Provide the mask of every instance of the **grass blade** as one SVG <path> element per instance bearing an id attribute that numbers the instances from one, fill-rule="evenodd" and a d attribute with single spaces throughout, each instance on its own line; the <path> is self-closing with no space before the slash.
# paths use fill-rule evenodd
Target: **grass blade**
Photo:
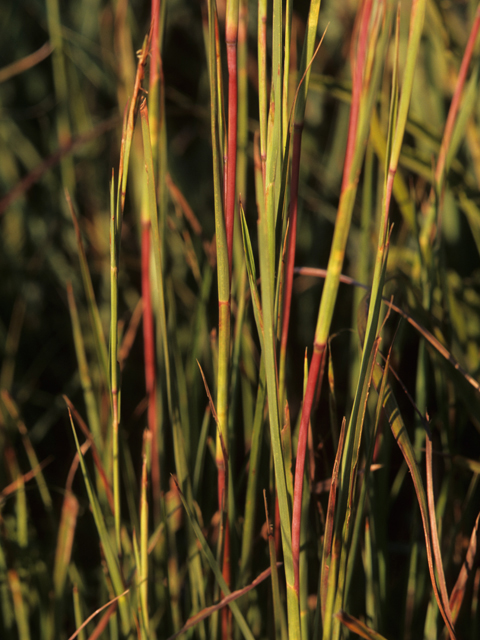
<path id="1" fill-rule="evenodd" d="M 88 496 L 96 526 L 105 556 L 107 566 L 114 590 L 116 596 L 120 598 L 119 603 L 120 613 L 122 625 L 122 632 L 127 635 L 130 629 L 130 617 L 126 601 L 122 596 L 126 593 L 118 559 L 113 547 L 110 535 L 109 535 L 99 503 L 92 486 L 81 449 L 79 443 L 70 410 L 68 409 L 70 421 Z"/>
<path id="2" fill-rule="evenodd" d="M 199 525 L 195 514 L 189 506 L 185 497 L 177 483 L 177 487 L 181 499 L 189 520 L 192 526 L 196 536 L 201 546 L 201 548 L 208 562 L 222 591 L 226 596 L 230 596 L 231 593 L 225 581 L 219 566 L 205 538 Z M 233 601 L 229 601 L 228 604 L 236 621 L 246 640 L 253 640 L 253 636 L 237 604 Z"/>

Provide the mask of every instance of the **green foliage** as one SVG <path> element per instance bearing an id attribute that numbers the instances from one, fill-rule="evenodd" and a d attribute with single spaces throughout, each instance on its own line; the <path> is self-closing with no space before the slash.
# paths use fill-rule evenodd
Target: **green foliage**
<path id="1" fill-rule="evenodd" d="M 478 638 L 480 634 L 478 538 L 480 451 L 480 110 L 478 101 L 480 9 L 473 4 L 430 1 L 359 0 L 351 3 L 231 0 L 115 2 L 50 0 L 0 8 L 0 143 L 0 637 L 9 640 L 87 638 L 275 638 L 285 640 L 361 638 Z"/>

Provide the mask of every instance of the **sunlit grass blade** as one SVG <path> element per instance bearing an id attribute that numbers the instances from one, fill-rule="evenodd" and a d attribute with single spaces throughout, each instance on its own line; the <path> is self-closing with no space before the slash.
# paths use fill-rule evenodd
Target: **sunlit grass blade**
<path id="1" fill-rule="evenodd" d="M 148 565 L 148 528 L 149 508 L 147 492 L 148 488 L 148 482 L 147 467 L 148 463 L 151 458 L 150 451 L 152 436 L 151 431 L 145 431 L 143 445 L 144 449 L 143 454 L 141 484 L 140 509 L 140 571 L 139 575 L 141 611 L 142 617 L 142 627 L 143 628 L 147 639 L 150 635 L 149 630 L 148 591 L 148 578 L 149 574 Z"/>
<path id="2" fill-rule="evenodd" d="M 373 97 L 377 88 L 379 72 L 384 63 L 379 54 L 386 48 L 387 38 L 387 19 L 383 25 L 383 31 L 379 36 L 379 22 L 381 13 L 379 8 L 375 19 L 370 23 L 372 7 L 370 2 L 364 2 L 357 17 L 358 25 L 358 42 L 352 41 L 351 53 L 353 82 L 352 97 L 348 135 L 341 192 L 326 278 L 322 294 L 315 333 L 313 352 L 301 418 L 295 477 L 294 522 L 296 526 L 294 548 L 298 549 L 300 537 L 300 519 L 303 483 L 303 474 L 308 426 L 319 376 L 323 375 L 326 346 L 335 304 L 357 188 L 357 176 L 363 159 L 364 149 L 368 133 L 368 124 L 373 106 Z M 370 36 L 374 40 L 378 39 L 374 61 L 367 59 L 367 40 Z M 351 424 L 356 424 L 356 416 L 352 413 Z M 342 486 L 345 479 L 342 471 Z M 365 356 L 368 362 L 369 350 Z M 365 380 L 360 376 L 360 384 Z"/>
<path id="3" fill-rule="evenodd" d="M 268 214 L 261 211 L 258 226 L 260 265 L 260 271 L 262 283 L 262 308 L 264 324 L 264 354 L 269 412 L 270 431 L 274 463 L 276 487 L 280 512 L 280 524 L 286 574 L 288 611 L 289 639 L 300 638 L 300 627 L 298 595 L 294 587 L 294 582 L 291 529 L 291 514 L 288 500 L 283 453 L 281 444 L 276 367 L 275 347 L 276 341 L 276 319 L 274 315 L 274 296 L 271 266 L 268 221 Z M 271 185 L 268 189 L 273 193 Z"/>
<path id="4" fill-rule="evenodd" d="M 141 103 L 140 109 L 142 124 L 142 132 L 145 160 L 145 168 L 147 176 L 148 201 L 153 239 L 153 254 L 156 272 L 157 296 L 157 315 L 163 350 L 165 373 L 165 381 L 168 409 L 172 426 L 174 456 L 178 479 L 181 488 L 189 500 L 192 500 L 192 491 L 185 452 L 184 438 L 180 423 L 179 414 L 173 395 L 167 321 L 166 316 L 163 265 L 160 240 L 152 155 L 149 128 L 147 104 L 145 100 Z M 189 528 L 188 535 L 188 540 L 190 560 L 188 564 L 188 568 L 193 595 L 194 611 L 205 608 L 205 595 L 203 585 L 202 569 L 195 542 L 193 533 Z"/>
<path id="5" fill-rule="evenodd" d="M 231 113 L 229 104 L 229 145 L 234 143 L 235 149 L 229 147 L 228 154 L 226 183 L 222 187 L 219 152 L 222 145 L 222 110 L 223 106 L 220 61 L 220 57 L 217 51 L 219 44 L 217 36 L 217 19 L 216 2 L 209 0 L 208 5 L 209 41 L 208 49 L 211 115 L 211 138 L 213 165 L 216 243 L 218 298 L 218 358 L 216 407 L 219 423 L 216 441 L 216 460 L 218 480 L 218 504 L 221 511 L 224 499 L 226 506 L 226 513 L 229 514 L 228 495 L 226 491 L 226 469 L 224 468 L 221 438 L 223 439 L 228 455 L 228 412 L 230 381 L 230 341 L 231 323 L 230 300 L 230 280 L 233 245 L 233 219 L 235 203 L 236 159 L 236 106 L 237 96 L 236 73 L 233 69 L 232 55 L 236 59 L 236 45 L 238 22 L 238 2 L 228 3 L 229 19 L 227 28 L 232 30 L 231 36 L 234 41 L 235 53 L 229 52 L 229 76 L 232 80 L 232 86 L 229 85 L 229 98 L 235 101 L 235 113 Z M 230 563 L 229 525 L 227 520 L 225 535 L 225 558 L 223 569 L 226 582 L 230 583 Z M 222 192 L 229 200 L 224 211 Z M 235 122 L 235 133 L 233 134 L 233 122 Z M 230 123 L 230 112 L 233 119 Z"/>
<path id="6" fill-rule="evenodd" d="M 283 306 L 280 363 L 280 396 L 282 400 L 284 393 L 284 375 L 287 342 L 288 336 L 295 256 L 297 227 L 298 196 L 302 134 L 303 130 L 305 109 L 309 85 L 309 79 L 320 8 L 321 0 L 314 0 L 310 5 L 308 24 L 298 76 L 299 84 L 293 106 L 294 111 L 293 134 L 292 166 L 290 188 L 290 198 L 288 216 L 288 243 L 285 272 L 285 283 L 283 295 Z M 283 137 L 285 148 L 285 154 L 289 157 L 290 126 L 291 114 L 285 113 L 285 109 L 288 108 L 288 99 L 286 95 L 288 87 L 288 82 L 284 81 L 284 126 Z M 287 53 L 290 47 L 289 37 L 290 33 L 288 17 L 287 18 L 287 27 L 285 31 L 285 57 L 287 65 Z M 286 79 L 290 71 L 287 66 L 284 71 Z"/>

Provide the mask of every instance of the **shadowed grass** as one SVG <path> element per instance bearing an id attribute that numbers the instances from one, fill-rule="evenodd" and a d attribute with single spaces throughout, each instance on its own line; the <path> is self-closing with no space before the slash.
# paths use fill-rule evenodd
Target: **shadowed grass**
<path id="1" fill-rule="evenodd" d="M 362 0 L 352 3 L 230 0 L 68 3 L 49 1 L 19 13 L 5 9 L 0 74 L 2 94 L 0 133 L 0 637 L 13 639 L 121 638 L 278 639 L 405 638 L 478 638 L 480 628 L 478 551 L 480 312 L 480 135 L 478 39 L 480 11 L 475 4 Z"/>

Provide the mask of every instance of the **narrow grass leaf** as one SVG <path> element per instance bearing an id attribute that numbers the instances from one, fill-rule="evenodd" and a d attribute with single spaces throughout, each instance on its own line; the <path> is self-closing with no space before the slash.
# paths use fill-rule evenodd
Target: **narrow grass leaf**
<path id="1" fill-rule="evenodd" d="M 74 341 L 79 371 L 87 413 L 93 436 L 98 447 L 101 448 L 102 442 L 100 420 L 88 365 L 80 322 L 71 283 L 67 283 L 67 296 L 71 318 Z"/>
<path id="2" fill-rule="evenodd" d="M 87 301 L 87 306 L 98 359 L 101 367 L 104 385 L 108 388 L 110 383 L 109 366 L 108 354 L 102 325 L 98 308 L 96 301 L 90 272 L 87 261 L 85 250 L 77 217 L 68 191 L 64 193 L 71 214 L 76 236 L 78 254 L 79 258 L 81 275 Z"/>
<path id="3" fill-rule="evenodd" d="M 384 400 L 384 407 L 395 439 L 404 457 L 411 474 L 419 505 L 421 514 L 425 537 L 428 564 L 432 585 L 439 608 L 446 625 L 452 638 L 456 637 L 450 624 L 448 615 L 444 608 L 441 596 L 438 591 L 434 567 L 434 559 L 432 547 L 428 505 L 425 491 L 422 479 L 416 461 L 415 453 L 394 395 L 389 384 L 386 389 Z M 376 385 L 380 385 L 381 372 L 377 369 L 374 374 L 374 380 Z"/>
<path id="4" fill-rule="evenodd" d="M 31 468 L 36 470 L 34 476 L 36 480 L 40 495 L 47 511 L 50 511 L 52 507 L 52 500 L 42 469 L 44 465 L 40 464 L 37 456 L 30 439 L 25 423 L 21 420 L 18 406 L 17 405 L 10 394 L 6 389 L 2 389 L 0 393 L 1 403 L 1 408 L 5 410 L 9 416 L 14 422 L 22 438 L 22 440 Z"/>
<path id="5" fill-rule="evenodd" d="M 114 598 L 99 608 L 89 616 L 75 632 L 67 640 L 74 640 L 89 623 L 105 609 L 109 609 L 107 613 L 108 616 L 105 621 L 101 629 L 103 631 L 106 623 L 111 616 L 116 610 L 118 601 L 129 593 L 129 589 L 127 589 Z M 89 640 L 95 633 L 89 637 Z"/>
<path id="6" fill-rule="evenodd" d="M 77 436 L 70 410 L 69 411 L 69 416 L 86 488 L 96 526 L 105 556 L 107 566 L 112 583 L 116 596 L 120 598 L 120 612 L 122 624 L 122 630 L 124 634 L 128 634 L 130 627 L 130 617 L 126 600 L 122 596 L 126 593 L 118 559 L 113 548 L 110 536 L 107 530 L 103 515 L 97 498 L 92 486 Z"/>
<path id="7" fill-rule="evenodd" d="M 260 297 L 257 286 L 257 280 L 255 264 L 250 238 L 250 236 L 244 213 L 243 206 L 240 204 L 240 216 L 246 267 L 252 300 L 253 311 L 258 333 L 261 343 L 263 343 L 263 338 L 264 334 L 263 327 L 263 321 Z"/>
<path id="8" fill-rule="evenodd" d="M 447 618 L 447 626 L 449 630 L 451 639 L 455 638 L 448 595 L 446 585 L 441 552 L 440 547 L 436 518 L 433 486 L 432 463 L 432 445 L 431 434 L 427 432 L 426 439 L 426 469 L 427 491 L 427 504 L 429 516 L 433 551 L 443 607 L 445 614 L 441 613 Z"/>
<path id="9" fill-rule="evenodd" d="M 476 519 L 465 558 L 457 579 L 451 593 L 449 602 L 451 610 L 452 621 L 455 623 L 458 617 L 465 594 L 468 581 L 473 578 L 473 569 L 475 560 L 477 556 L 477 544 L 479 531 L 480 517 L 480 513 Z"/>
<path id="10" fill-rule="evenodd" d="M 10 569 L 7 573 L 7 578 L 13 602 L 13 608 L 16 621 L 19 640 L 30 640 L 30 632 L 28 616 L 28 608 L 23 596 L 21 582 L 18 573 L 14 569 Z"/>
<path id="11" fill-rule="evenodd" d="M 68 408 L 76 422 L 89 442 L 91 447 L 95 466 L 101 480 L 101 485 L 105 491 L 106 496 L 112 515 L 114 512 L 114 503 L 112 490 L 109 482 L 107 476 L 105 469 L 103 465 L 93 437 L 85 423 L 69 398 L 64 395 L 63 398 Z"/>
<path id="12" fill-rule="evenodd" d="M 333 550 L 332 545 L 333 541 L 334 527 L 336 516 L 335 512 L 337 499 L 338 477 L 340 469 L 343 452 L 345 438 L 346 422 L 345 417 L 342 422 L 332 475 L 326 518 L 320 577 L 320 599 L 322 619 L 325 619 L 327 603 L 328 586 L 331 580 L 330 574 Z"/>
<path id="13" fill-rule="evenodd" d="M 188 620 L 180 631 L 169 637 L 168 640 L 173 640 L 195 626 L 200 622 L 210 616 L 214 613 L 229 605 L 230 602 L 232 602 L 241 597 L 256 587 L 269 577 L 271 573 L 271 568 L 269 568 L 264 571 L 250 584 L 241 589 L 235 591 L 231 593 L 216 604 L 206 608 Z M 280 562 L 277 566 L 281 566 Z"/>
<path id="14" fill-rule="evenodd" d="M 249 462 L 244 514 L 244 521 L 242 535 L 242 543 L 240 559 L 239 585 L 245 585 L 251 573 L 251 565 L 253 557 L 255 516 L 257 500 L 257 490 L 259 478 L 262 443 L 264 427 L 264 415 L 266 396 L 266 384 L 264 360 L 263 355 L 260 364 L 259 379 L 253 424 Z"/>
<path id="15" fill-rule="evenodd" d="M 232 594 L 225 581 L 220 568 L 204 536 L 195 514 L 191 509 L 186 500 L 185 497 L 175 479 L 174 478 L 181 499 L 190 522 L 204 554 L 208 562 L 223 593 L 227 596 Z M 233 601 L 227 602 L 237 623 L 246 640 L 253 640 L 254 637 L 236 603 Z"/>
<path id="16" fill-rule="evenodd" d="M 81 626 L 83 618 L 82 611 L 82 605 L 80 597 L 78 590 L 78 586 L 74 585 L 73 590 L 73 602 L 74 612 L 75 626 L 77 629 Z M 83 628 L 79 631 L 77 636 L 79 640 L 86 640 L 85 628 Z"/>
<path id="17" fill-rule="evenodd" d="M 267 491 L 263 490 L 266 519 L 268 546 L 270 559 L 270 567 L 272 579 L 272 589 L 274 616 L 274 634 L 276 638 L 282 638 L 282 640 L 286 640 L 287 632 L 284 623 L 283 618 L 282 603 L 280 595 L 279 583 L 276 558 L 274 525 L 270 521 L 268 513 L 268 506 L 266 492 Z"/>
<path id="18" fill-rule="evenodd" d="M 56 599 L 61 599 L 64 594 L 66 579 L 70 562 L 74 537 L 76 528 L 79 505 L 77 498 L 68 490 L 64 498 L 60 523 L 58 534 L 53 575 L 53 580 L 55 595 Z"/>

